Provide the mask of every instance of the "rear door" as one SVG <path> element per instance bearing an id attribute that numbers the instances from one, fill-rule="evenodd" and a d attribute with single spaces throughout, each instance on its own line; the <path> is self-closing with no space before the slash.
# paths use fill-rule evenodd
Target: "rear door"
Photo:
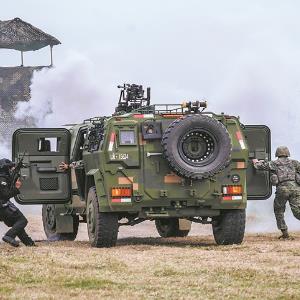
<path id="1" fill-rule="evenodd" d="M 262 125 L 247 125 L 243 127 L 243 132 L 247 142 L 249 150 L 249 161 L 247 171 L 247 186 L 248 200 L 266 200 L 271 196 L 272 192 L 272 185 L 271 187 L 269 172 L 265 171 L 256 170 L 253 166 L 252 159 L 256 158 L 260 160 L 271 160 L 271 133 L 269 127 Z"/>
<path id="2" fill-rule="evenodd" d="M 70 141 L 70 133 L 67 129 L 61 128 L 22 128 L 15 131 L 13 135 L 13 142 L 12 157 L 14 161 L 18 161 L 18 159 L 24 155 L 24 162 L 27 166 L 21 169 L 22 181 L 22 186 L 20 189 L 20 193 L 15 199 L 21 204 L 46 204 L 65 203 L 70 200 L 71 194 L 70 173 L 58 170 L 59 163 L 63 161 L 69 163 Z"/>

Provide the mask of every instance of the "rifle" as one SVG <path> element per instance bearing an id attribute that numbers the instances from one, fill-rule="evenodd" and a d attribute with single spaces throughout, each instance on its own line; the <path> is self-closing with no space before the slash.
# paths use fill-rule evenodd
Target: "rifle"
<path id="1" fill-rule="evenodd" d="M 14 187 L 16 182 L 20 177 L 20 171 L 22 167 L 25 167 L 25 164 L 23 164 L 24 156 L 25 158 L 26 151 L 24 151 L 23 155 L 19 158 L 18 162 L 12 172 L 11 175 L 10 193 L 11 193 Z"/>

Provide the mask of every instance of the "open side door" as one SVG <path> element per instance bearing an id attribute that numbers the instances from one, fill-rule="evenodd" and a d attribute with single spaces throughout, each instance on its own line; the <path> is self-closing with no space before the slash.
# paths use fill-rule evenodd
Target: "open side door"
<path id="1" fill-rule="evenodd" d="M 243 127 L 243 132 L 247 142 L 249 150 L 249 161 L 247 171 L 247 188 L 248 200 L 266 200 L 271 196 L 272 192 L 272 186 L 270 182 L 270 177 L 269 172 L 257 170 L 253 167 L 252 160 L 254 158 L 261 160 L 271 160 L 271 132 L 268 126 L 260 125 L 247 125 Z"/>
<path id="2" fill-rule="evenodd" d="M 70 133 L 67 129 L 61 128 L 22 128 L 15 131 L 13 135 L 12 147 L 12 157 L 14 161 L 18 161 L 18 159 L 24 155 L 23 163 L 27 166 L 21 169 L 21 174 L 23 183 L 20 189 L 20 194 L 16 197 L 16 201 L 21 204 L 51 204 L 66 203 L 70 200 L 71 194 L 71 186 L 70 173 L 58 170 L 59 163 L 63 161 L 69 163 L 70 141 Z"/>

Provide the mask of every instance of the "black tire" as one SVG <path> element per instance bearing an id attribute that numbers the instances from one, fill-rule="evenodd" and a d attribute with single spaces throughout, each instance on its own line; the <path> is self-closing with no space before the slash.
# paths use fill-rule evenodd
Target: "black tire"
<path id="1" fill-rule="evenodd" d="M 228 132 L 225 126 L 220 122 L 212 117 L 200 114 L 195 114 L 191 115 L 187 115 L 172 122 L 163 134 L 162 143 L 164 156 L 167 160 L 171 168 L 180 176 L 199 180 L 211 177 L 225 168 L 229 164 L 232 150 L 231 140 Z"/>
<path id="2" fill-rule="evenodd" d="M 156 219 L 155 222 L 156 228 L 160 236 L 165 238 L 170 237 L 186 237 L 189 233 L 190 230 L 180 230 L 179 227 L 179 219 L 177 218 L 164 218 L 160 219 Z"/>
<path id="3" fill-rule="evenodd" d="M 244 236 L 245 229 L 246 215 L 245 210 L 228 210 L 230 211 L 225 211 L 219 216 L 213 219 L 212 226 L 215 240 L 218 245 L 224 245 L 241 244 L 243 240 Z"/>
<path id="4" fill-rule="evenodd" d="M 104 213 L 99 211 L 99 204 L 97 196 L 95 187 L 91 187 L 88 194 L 87 205 L 87 224 L 89 239 L 92 247 L 112 247 L 116 245 L 118 234 L 118 227 L 119 229 L 118 220 L 118 215 L 115 213 Z"/>
<path id="5" fill-rule="evenodd" d="M 42 216 L 44 231 L 48 240 L 51 241 L 74 241 L 76 238 L 78 232 L 79 222 L 79 217 L 77 216 L 72 216 L 73 218 L 73 232 L 69 233 L 57 233 L 56 230 L 56 220 L 54 212 L 55 210 L 55 205 L 44 204 L 42 208 Z"/>

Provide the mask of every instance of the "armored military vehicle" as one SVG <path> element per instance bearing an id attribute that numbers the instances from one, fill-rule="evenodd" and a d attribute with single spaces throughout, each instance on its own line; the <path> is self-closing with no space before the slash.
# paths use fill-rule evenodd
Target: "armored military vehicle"
<path id="1" fill-rule="evenodd" d="M 124 84 L 121 88 L 119 103 L 113 115 L 108 117 L 95 117 L 67 128 L 24 128 L 16 130 L 13 136 L 13 158 L 16 160 L 24 154 L 24 161 L 28 167 L 20 170 L 24 179 L 20 194 L 16 200 L 22 204 L 43 204 L 42 214 L 45 232 L 50 240 L 74 240 L 77 234 L 79 222 L 86 222 L 91 245 L 95 247 L 110 247 L 116 244 L 119 226 L 134 225 L 147 220 L 153 220 L 161 237 L 183 237 L 188 235 L 192 222 L 212 225 L 214 237 L 217 244 L 238 244 L 242 242 L 245 228 L 245 212 L 247 200 L 266 199 L 271 195 L 271 187 L 268 172 L 256 172 L 249 159 L 255 157 L 261 159 L 270 159 L 270 129 L 263 125 L 243 125 L 237 117 L 220 113 L 205 112 L 206 102 L 197 101 L 180 104 L 150 104 L 150 89 L 145 93 L 142 86 Z M 68 163 L 75 162 L 76 167 L 68 171 L 59 170 L 58 165 L 63 161 Z"/>

